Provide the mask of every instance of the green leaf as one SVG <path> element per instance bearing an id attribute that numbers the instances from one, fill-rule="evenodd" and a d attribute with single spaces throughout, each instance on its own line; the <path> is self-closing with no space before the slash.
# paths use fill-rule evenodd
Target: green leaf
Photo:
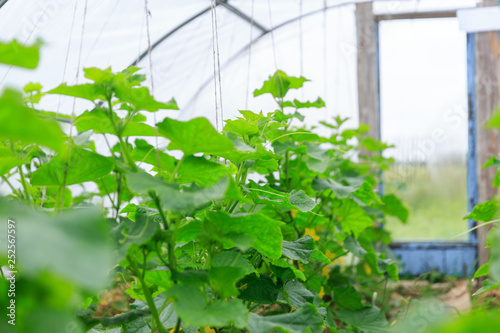
<path id="1" fill-rule="evenodd" d="M 294 104 L 297 109 L 304 108 L 321 108 L 325 107 L 325 103 L 319 96 L 316 101 L 312 102 L 309 101 L 305 102 L 301 102 L 296 99 L 295 99 L 293 104 Z"/>
<path id="2" fill-rule="evenodd" d="M 79 85 L 69 86 L 65 83 L 63 83 L 55 88 L 47 92 L 47 94 L 55 94 L 75 97 L 92 101 L 101 100 L 106 100 L 106 89 L 101 86 L 93 84 L 83 84 Z"/>
<path id="3" fill-rule="evenodd" d="M 497 108 L 492 115 L 487 123 L 485 124 L 486 128 L 491 129 L 496 129 L 500 128 L 500 108 Z"/>
<path id="4" fill-rule="evenodd" d="M 205 223 L 205 228 L 212 237 L 217 237 L 226 243 L 228 247 L 236 246 L 243 250 L 247 250 L 249 245 L 253 247 L 265 256 L 274 259 L 281 257 L 282 251 L 282 244 L 283 238 L 280 227 L 282 223 L 261 214 L 250 214 L 246 215 L 242 214 L 231 216 L 224 212 L 207 212 Z"/>
<path id="5" fill-rule="evenodd" d="M 337 287 L 333 287 L 334 295 L 334 300 L 336 305 L 342 309 L 357 310 L 361 309 L 363 307 L 361 294 L 351 285 L 350 285 L 345 288 Z"/>
<path id="6" fill-rule="evenodd" d="M 489 263 L 485 263 L 487 264 L 484 264 L 478 268 L 473 277 L 473 279 L 477 279 L 476 278 L 488 275 L 490 272 L 490 270 Z"/>
<path id="7" fill-rule="evenodd" d="M 250 314 L 247 329 L 253 333 L 268 333 L 278 329 L 283 332 L 290 333 L 305 333 L 303 332 L 319 333 L 323 333 L 324 323 L 322 317 L 318 312 L 314 305 L 308 304 L 291 313 L 262 317 L 253 313 Z"/>
<path id="8" fill-rule="evenodd" d="M 198 326 L 224 327 L 233 324 L 237 329 L 242 329 L 247 325 L 248 317 L 248 311 L 244 305 L 239 301 L 231 300 L 231 302 L 217 301 L 207 304 L 206 298 L 205 294 L 195 287 L 191 286 L 174 285 L 167 293 L 167 296 L 174 298 L 173 306 L 176 312 L 187 325 Z"/>
<path id="9" fill-rule="evenodd" d="M 80 286 L 96 291 L 108 285 L 108 271 L 113 267 L 113 248 L 110 241 L 107 224 L 99 211 L 94 209 L 81 209 L 69 211 L 59 215 L 47 215 L 31 211 L 26 207 L 11 201 L 0 199 L 0 207 L 1 227 L 7 231 L 7 220 L 15 216 L 16 236 L 16 261 L 24 276 L 35 277 L 47 270 Z M 2 244 L 7 244 L 7 232 L 0 233 Z M 0 257 L 6 257 L 7 248 L 6 246 L 0 250 Z"/>
<path id="10" fill-rule="evenodd" d="M 228 298 L 238 294 L 238 290 L 236 288 L 236 282 L 246 275 L 255 271 L 254 267 L 251 264 L 240 252 L 230 251 L 225 251 L 217 254 L 212 258 L 210 272 L 210 283 L 213 289 L 223 298 Z"/>
<path id="11" fill-rule="evenodd" d="M 292 279 L 297 278 L 303 281 L 307 280 L 304 273 L 291 264 L 282 259 L 276 259 L 271 262 L 270 268 L 277 277 L 281 279 L 283 283 L 285 283 Z"/>
<path id="12" fill-rule="evenodd" d="M 260 204 L 268 204 L 273 205 L 280 206 L 292 209 L 296 209 L 304 212 L 311 211 L 316 205 L 315 201 L 309 197 L 301 190 L 297 191 L 293 190 L 289 194 L 272 189 L 269 185 L 258 187 L 252 187 L 248 188 L 249 194 L 252 198 L 255 203 Z"/>
<path id="13" fill-rule="evenodd" d="M 94 181 L 107 175 L 114 169 L 114 160 L 112 159 L 84 149 L 74 145 L 69 152 L 69 159 L 67 154 L 58 154 L 48 163 L 41 166 L 38 170 L 34 172 L 31 178 L 31 184 L 37 186 L 60 186 L 78 184 L 89 181 Z"/>
<path id="14" fill-rule="evenodd" d="M 178 170 L 176 181 L 182 184 L 194 182 L 203 187 L 211 186 L 221 179 L 223 177 L 231 173 L 230 169 L 220 164 L 208 161 L 206 158 L 202 157 L 189 156 L 183 160 Z"/>
<path id="15" fill-rule="evenodd" d="M 254 135 L 259 134 L 259 128 L 254 124 L 244 119 L 238 118 L 240 119 L 232 120 L 226 120 L 226 123 L 223 129 L 226 132 L 232 132 L 238 134 L 242 136 Z"/>
<path id="16" fill-rule="evenodd" d="M 293 309 L 297 309 L 308 303 L 312 303 L 314 298 L 314 294 L 310 291 L 300 282 L 296 280 L 292 280 L 285 283 L 284 289 L 287 295 L 287 299 L 290 305 Z"/>
<path id="17" fill-rule="evenodd" d="M 42 42 L 38 40 L 32 45 L 28 46 L 21 44 L 15 40 L 7 43 L 0 42 L 0 63 L 30 69 L 34 69 L 38 66 L 40 49 Z"/>
<path id="18" fill-rule="evenodd" d="M 287 257 L 294 260 L 300 260 L 304 263 L 308 263 L 311 256 L 313 252 L 316 247 L 313 238 L 309 235 L 305 235 L 305 236 L 292 242 L 287 241 L 283 241 L 283 247 L 282 254 Z"/>
<path id="19" fill-rule="evenodd" d="M 481 288 L 475 292 L 472 296 L 476 296 L 483 293 L 500 287 L 500 282 L 497 282 L 491 279 L 485 279 Z"/>
<path id="20" fill-rule="evenodd" d="M 171 150 L 179 150 L 183 151 L 185 155 L 191 155 L 196 153 L 219 154 L 233 150 L 233 142 L 215 130 L 215 129 L 206 118 L 195 118 L 186 122 L 165 118 L 162 122 L 157 124 L 159 130 L 159 134 L 169 139 L 170 143 L 168 147 Z"/>
<path id="21" fill-rule="evenodd" d="M 24 105 L 22 95 L 17 91 L 7 88 L 0 97 L 0 140 L 21 141 L 25 144 L 36 143 L 53 149 L 57 151 L 62 149 L 64 141 L 64 134 L 58 124 L 54 120 L 46 119 L 36 114 L 34 110 Z"/>
<path id="22" fill-rule="evenodd" d="M 356 311 L 352 310 L 343 310 L 335 311 L 335 313 L 339 319 L 345 322 L 350 325 L 355 327 L 364 332 L 377 333 L 388 333 L 390 328 L 383 312 L 379 309 L 375 307 L 371 307 Z"/>
<path id="23" fill-rule="evenodd" d="M 0 176 L 2 176 L 9 172 L 9 171 L 15 167 L 20 165 L 29 163 L 29 161 L 25 160 L 19 159 L 13 155 L 12 151 L 8 148 L 0 148 Z"/>
<path id="24" fill-rule="evenodd" d="M 85 112 L 76 118 L 74 124 L 77 128 L 79 132 L 84 132 L 89 130 L 93 130 L 96 133 L 102 134 L 107 133 L 115 135 L 119 135 L 105 110 L 96 107 L 95 109 Z M 156 134 L 155 129 L 139 120 L 140 118 L 137 117 L 130 121 L 127 125 L 121 132 L 121 136 L 155 136 Z M 113 119 L 116 124 L 121 124 L 122 120 L 115 114 L 113 114 Z"/>
<path id="25" fill-rule="evenodd" d="M 385 214 L 397 217 L 401 222 L 406 223 L 409 215 L 409 211 L 397 197 L 392 194 L 382 196 L 382 202 L 384 203 L 383 210 Z"/>
<path id="26" fill-rule="evenodd" d="M 164 209 L 167 209 L 178 212 L 189 212 L 196 208 L 215 200 L 223 199 L 228 188 L 229 182 L 228 177 L 223 178 L 212 186 L 203 188 L 194 184 L 188 187 L 184 186 L 181 192 L 179 184 L 167 183 L 162 179 L 154 177 L 146 173 L 143 172 L 139 173 L 128 173 L 127 176 L 128 185 L 133 191 L 144 194 L 148 194 L 151 190 L 157 192 L 161 199 Z"/>
<path id="27" fill-rule="evenodd" d="M 158 156 L 159 154 L 160 166 L 162 171 L 174 172 L 175 168 L 175 163 L 178 162 L 175 158 L 161 151 L 157 152 L 155 148 L 144 140 L 142 139 L 135 139 L 135 149 L 133 149 L 131 153 L 133 158 L 140 163 L 144 162 L 152 165 L 156 167 L 158 166 Z"/>
<path id="28" fill-rule="evenodd" d="M 368 181 L 364 181 L 361 185 L 357 190 L 353 192 L 354 197 L 355 196 L 364 203 L 368 205 L 369 205 L 373 202 L 378 203 L 376 204 L 381 204 L 382 202 L 378 195 L 377 195 Z"/>
<path id="29" fill-rule="evenodd" d="M 338 211 L 338 214 L 342 228 L 348 234 L 352 232 L 356 237 L 365 229 L 373 224 L 372 220 L 366 213 L 354 200 L 350 199 L 343 199 L 342 205 Z"/>
<path id="30" fill-rule="evenodd" d="M 116 81 L 114 85 L 116 95 L 121 101 L 126 102 L 130 104 L 137 110 L 143 110 L 153 112 L 163 109 L 177 110 L 179 109 L 175 100 L 176 99 L 172 99 L 166 103 L 156 101 L 152 95 L 147 87 L 132 88 L 128 87 L 125 88 L 116 84 Z"/>
<path id="31" fill-rule="evenodd" d="M 340 198 L 345 198 L 360 188 L 360 185 L 343 185 L 339 183 L 332 179 L 324 179 L 316 177 L 313 181 L 312 186 L 314 190 L 319 191 L 331 190 L 335 195 L 335 197 Z"/>
<path id="32" fill-rule="evenodd" d="M 270 277 L 264 274 L 260 274 L 260 276 L 258 276 L 254 273 L 246 276 L 239 281 L 238 285 L 240 292 L 239 298 L 243 300 L 263 304 L 271 304 L 275 303 L 278 297 L 280 290 Z"/>
<path id="33" fill-rule="evenodd" d="M 274 75 L 264 82 L 262 88 L 254 91 L 254 97 L 267 93 L 271 93 L 274 98 L 283 98 L 290 89 L 297 89 L 302 87 L 304 82 L 309 81 L 303 77 L 298 78 L 296 77 L 290 77 L 286 75 L 283 71 L 277 70 Z"/>
<path id="34" fill-rule="evenodd" d="M 477 205 L 476 205 L 470 213 L 463 218 L 466 219 L 472 219 L 476 221 L 486 222 L 490 221 L 497 215 L 499 208 L 496 202 L 492 201 L 486 201 L 482 203 Z"/>

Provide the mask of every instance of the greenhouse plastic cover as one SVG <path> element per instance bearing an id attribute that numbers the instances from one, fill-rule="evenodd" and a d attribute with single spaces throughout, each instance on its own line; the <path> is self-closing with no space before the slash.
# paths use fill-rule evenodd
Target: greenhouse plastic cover
<path id="1" fill-rule="evenodd" d="M 0 1 L 0 40 L 5 41 L 15 38 L 28 45 L 40 38 L 44 43 L 39 68 L 34 71 L 0 67 L 0 86 L 21 86 L 28 82 L 40 82 L 47 91 L 65 81 L 71 84 L 84 82 L 82 67 L 111 67 L 115 71 L 119 71 L 136 62 L 142 54 L 147 54 L 148 38 L 151 45 L 164 38 L 151 52 L 151 59 L 146 55 L 137 64 L 147 74 L 153 79 L 155 98 L 163 102 L 175 97 L 181 110 L 177 112 L 167 111 L 163 114 L 185 119 L 203 115 L 215 122 L 216 107 L 222 118 L 234 118 L 239 109 L 272 111 L 274 106 L 270 97 L 252 98 L 253 90 L 260 87 L 263 81 L 278 68 L 293 76 L 303 75 L 310 80 L 303 91 L 297 91 L 293 97 L 312 100 L 320 96 L 327 102 L 327 109 L 310 112 L 308 119 L 321 120 L 336 114 L 357 118 L 355 1 L 329 0 L 239 0 L 218 1 L 215 12 L 211 7 L 212 0 L 147 0 L 147 15 L 144 0 L 8 0 Z M 422 0 L 418 1 L 378 1 L 373 4 L 376 13 L 390 13 L 462 8 L 477 5 L 475 0 Z M 93 106 L 79 100 L 74 107 L 73 99 L 48 96 L 42 101 L 41 108 L 66 114 L 78 114 Z M 221 94 L 215 95 L 219 79 L 215 73 L 220 66 Z M 240 12 L 244 17 L 251 18 L 249 22 L 234 12 Z"/>

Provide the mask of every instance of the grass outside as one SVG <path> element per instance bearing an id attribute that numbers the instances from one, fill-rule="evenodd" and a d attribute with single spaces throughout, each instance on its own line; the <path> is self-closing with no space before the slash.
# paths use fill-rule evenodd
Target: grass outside
<path id="1" fill-rule="evenodd" d="M 411 211 L 407 223 L 403 224 L 394 218 L 389 217 L 386 226 L 392 233 L 394 240 L 449 240 L 468 229 L 467 221 L 462 219 L 467 212 L 467 200 L 466 169 L 465 164 L 451 163 L 436 165 L 426 165 L 396 164 L 384 173 L 385 193 L 397 195 Z M 468 235 L 464 235 L 454 240 L 466 240 Z"/>

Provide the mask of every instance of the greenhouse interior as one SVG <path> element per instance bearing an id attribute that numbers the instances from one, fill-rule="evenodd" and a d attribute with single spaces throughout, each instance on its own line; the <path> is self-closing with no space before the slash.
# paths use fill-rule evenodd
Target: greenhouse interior
<path id="1" fill-rule="evenodd" d="M 221 0 L 0 0 L 0 332 L 5 333 L 271 333 L 499 333 L 500 327 L 500 197 L 500 0 Z"/>

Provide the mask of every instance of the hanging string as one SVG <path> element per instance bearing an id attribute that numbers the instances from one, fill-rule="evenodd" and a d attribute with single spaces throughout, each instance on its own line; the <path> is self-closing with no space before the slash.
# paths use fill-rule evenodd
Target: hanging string
<path id="1" fill-rule="evenodd" d="M 89 49 L 85 58 L 84 62 L 87 62 L 88 59 L 93 52 L 93 51 L 95 47 L 99 41 L 103 33 L 109 22 L 111 17 L 114 13 L 119 4 L 119 0 L 116 0 L 115 4 L 109 12 L 107 17 L 98 34 L 92 45 Z"/>
<path id="2" fill-rule="evenodd" d="M 303 7 L 303 0 L 300 0 L 299 5 L 299 42 L 300 62 L 300 76 L 303 76 L 304 69 L 303 52 L 303 27 L 302 23 Z M 304 92 L 303 88 L 302 91 Z"/>
<path id="3" fill-rule="evenodd" d="M 328 57 L 328 47 L 327 20 L 327 0 L 324 0 L 323 13 L 323 38 L 324 42 L 323 55 L 323 64 L 324 68 L 323 72 L 324 78 L 324 98 L 326 101 L 327 97 L 327 91 L 328 65 L 327 67 L 328 63 L 327 61 Z M 327 113 L 327 109 L 325 106 L 325 121 L 327 120 L 328 112 Z"/>
<path id="4" fill-rule="evenodd" d="M 215 30 L 216 41 L 217 59 L 218 72 L 219 88 L 220 109 L 220 113 L 222 125 L 223 125 L 224 117 L 223 110 L 222 93 L 221 72 L 220 57 L 219 44 L 218 33 L 217 12 L 217 6 L 214 5 Z"/>
<path id="5" fill-rule="evenodd" d="M 214 75 L 213 79 L 214 79 L 215 101 L 215 110 L 216 122 L 216 126 L 217 132 L 219 129 L 219 119 L 218 102 L 217 81 L 217 75 L 216 54 L 216 48 L 215 43 L 216 45 L 215 30 L 215 24 L 214 13 L 216 5 L 215 0 L 211 0 L 211 7 L 212 29 L 212 43 L 213 57 Z"/>
<path id="6" fill-rule="evenodd" d="M 64 200 L 66 185 L 68 169 L 70 156 L 73 126 L 75 116 L 76 102 L 76 96 L 73 100 L 73 103 L 71 115 L 71 123 L 69 131 L 68 140 L 68 147 L 66 159 L 66 163 L 64 172 L 64 176 L 62 189 L 61 204 L 61 210 L 64 206 Z M 85 0 L 84 7 L 82 26 L 81 37 L 78 58 L 77 63 L 75 80 L 75 84 L 78 84 L 79 78 L 79 73 L 81 65 L 81 59 L 83 47 L 84 36 L 86 20 L 88 0 Z"/>
<path id="7" fill-rule="evenodd" d="M 150 30 L 149 17 L 148 0 L 145 0 L 145 8 L 144 6 L 146 21 L 146 28 L 148 48 L 148 53 L 149 65 L 150 75 L 151 93 L 154 97 L 154 85 L 153 68 L 153 64 L 151 50 L 152 52 L 151 43 Z M 161 178 L 161 168 L 159 148 L 158 137 L 158 129 L 157 125 L 156 112 L 153 112 L 153 119 L 155 126 L 154 125 L 155 131 L 155 146 L 157 161 L 158 174 Z"/>
<path id="8" fill-rule="evenodd" d="M 245 109 L 248 109 L 248 104 L 250 92 L 250 76 L 251 62 L 251 58 L 253 39 L 253 35 L 254 15 L 254 0 L 252 0 L 251 9 L 251 14 L 250 31 L 250 35 L 249 50 L 248 55 L 247 76 L 247 83 Z"/>
<path id="9" fill-rule="evenodd" d="M 72 21 L 70 29 L 69 37 L 67 47 L 65 60 L 63 68 L 62 78 L 62 82 L 65 82 L 65 78 L 67 69 L 67 67 L 71 45 L 72 37 L 74 28 L 74 24 L 76 16 L 77 6 L 78 2 L 76 0 L 73 12 Z M 58 118 L 60 110 L 60 106 L 62 97 L 62 95 L 59 95 L 58 100 L 58 102 L 56 110 L 56 119 Z"/>
<path id="10" fill-rule="evenodd" d="M 275 43 L 274 33 L 274 29 L 272 21 L 272 17 L 271 2 L 272 1 L 268 0 L 268 11 L 269 17 L 270 29 L 272 44 L 273 55 L 274 59 L 275 67 L 276 71 L 278 68 L 277 61 L 277 57 Z"/>

